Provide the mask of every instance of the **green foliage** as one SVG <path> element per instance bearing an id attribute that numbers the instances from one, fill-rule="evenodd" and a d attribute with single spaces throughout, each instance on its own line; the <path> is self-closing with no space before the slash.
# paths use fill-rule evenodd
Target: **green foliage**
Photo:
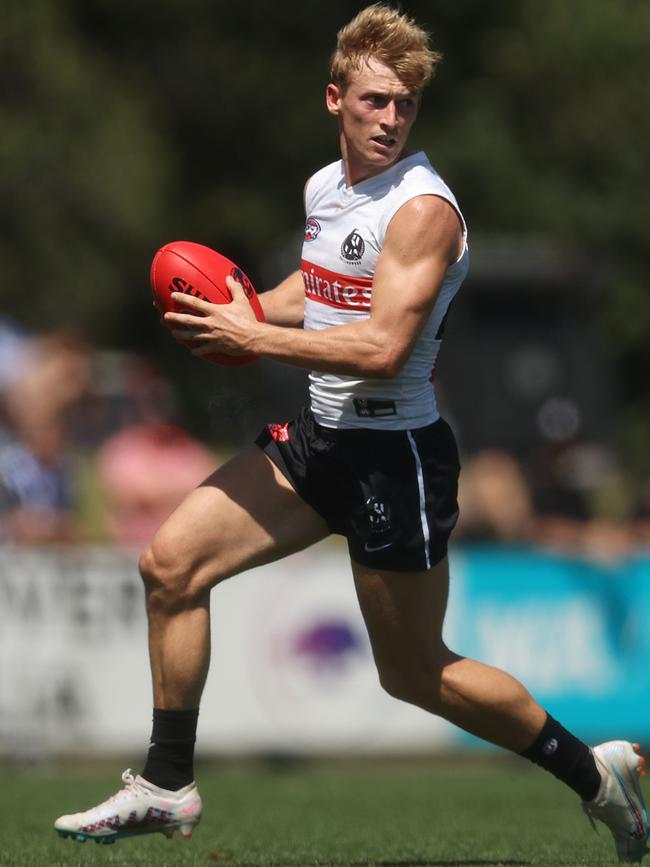
<path id="1" fill-rule="evenodd" d="M 147 269 L 154 250 L 166 240 L 188 238 L 216 246 L 241 262 L 259 283 L 262 261 L 297 235 L 302 221 L 302 184 L 314 169 L 337 156 L 336 128 L 322 106 L 327 64 L 337 28 L 364 4 L 333 0 L 326 4 L 232 4 L 219 0 L 64 0 L 24 0 L 6 7 L 0 32 L 1 83 L 0 190 L 4 207 L 0 235 L 3 276 L 0 299 L 3 309 L 33 328 L 79 324 L 100 342 L 170 353 L 172 343 L 160 339 L 147 288 Z M 424 102 L 414 136 L 457 192 L 474 233 L 543 235 L 591 253 L 595 281 L 604 289 L 600 312 L 604 337 L 624 371 L 631 360 L 650 365 L 646 251 L 650 232 L 646 211 L 650 117 L 646 109 L 650 69 L 650 5 L 640 0 L 519 0 L 412 1 L 403 6 L 431 30 L 446 59 Z M 645 393 L 638 378 L 628 388 L 630 401 L 642 402 Z"/>
<path id="2" fill-rule="evenodd" d="M 128 269 L 143 254 L 142 246 L 165 203 L 165 190 L 173 155 L 156 127 L 147 97 L 80 32 L 71 4 L 31 0 L 5 9 L 0 39 L 5 94 L 0 142 L 0 192 L 4 207 L 3 231 L 0 235 L 0 254 L 3 260 L 2 306 L 35 329 L 60 324 L 85 326 L 100 337 L 110 338 L 119 330 L 119 304 L 129 290 Z"/>
<path id="3" fill-rule="evenodd" d="M 644 95 L 650 78 L 650 58 L 644 47 L 650 37 L 650 8 L 647 4 L 614 0 L 552 0 L 542 5 L 528 0 L 511 6 L 510 20 L 486 26 L 480 42 L 480 69 L 454 84 L 455 104 L 447 107 L 442 121 L 432 112 L 427 119 L 434 154 L 457 179 L 477 225 L 486 230 L 546 232 L 585 243 L 637 246 L 645 245 L 647 229 L 641 216 L 646 204 L 639 193 L 648 178 L 646 147 L 650 126 Z"/>
<path id="4" fill-rule="evenodd" d="M 442 114 L 429 109 L 418 132 L 420 142 L 428 144 L 443 173 L 451 179 L 474 231 L 518 237 L 535 234 L 556 239 L 562 246 L 584 251 L 591 260 L 591 282 L 598 295 L 595 320 L 606 352 L 617 365 L 621 401 L 625 408 L 620 442 L 629 464 L 647 472 L 650 463 L 639 432 L 650 430 L 650 403 L 646 377 L 650 366 L 650 298 L 647 287 L 650 228 L 646 212 L 650 175 L 646 148 L 650 137 L 650 115 L 646 109 L 650 72 L 650 5 L 639 0 L 551 0 L 543 4 L 527 0 L 514 4 L 496 4 L 492 20 L 481 22 L 470 75 L 453 68 L 454 104 L 445 103 Z M 447 51 L 464 50 L 456 41 Z"/>

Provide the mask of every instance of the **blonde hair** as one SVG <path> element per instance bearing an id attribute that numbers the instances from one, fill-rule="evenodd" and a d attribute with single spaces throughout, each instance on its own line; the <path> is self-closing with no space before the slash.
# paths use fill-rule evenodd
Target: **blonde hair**
<path id="1" fill-rule="evenodd" d="M 345 89 L 350 82 L 351 74 L 359 70 L 369 58 L 374 57 L 388 65 L 411 92 L 421 91 L 433 76 L 437 65 L 442 59 L 442 55 L 430 47 L 430 36 L 413 19 L 384 3 L 375 3 L 362 10 L 337 33 L 337 46 L 330 59 L 330 81 Z"/>

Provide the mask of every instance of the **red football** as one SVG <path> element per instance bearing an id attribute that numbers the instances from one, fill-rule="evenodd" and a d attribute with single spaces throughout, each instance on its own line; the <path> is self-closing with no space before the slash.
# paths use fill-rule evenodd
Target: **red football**
<path id="1" fill-rule="evenodd" d="M 188 312 L 188 308 L 182 308 L 171 300 L 171 292 L 183 292 L 216 304 L 227 304 L 233 299 L 226 285 L 226 277 L 231 276 L 241 284 L 257 319 L 264 322 L 264 315 L 252 283 L 240 268 L 225 256 L 206 246 L 196 243 L 176 240 L 165 245 L 156 252 L 151 265 L 150 276 L 155 305 L 162 314 L 169 311 Z M 205 357 L 208 361 L 229 366 L 241 366 L 254 362 L 258 356 L 252 355 L 233 356 L 220 353 L 214 353 Z"/>

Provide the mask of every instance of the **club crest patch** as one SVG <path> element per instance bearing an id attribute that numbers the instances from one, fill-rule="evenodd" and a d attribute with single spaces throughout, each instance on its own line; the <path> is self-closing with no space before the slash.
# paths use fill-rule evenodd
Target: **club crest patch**
<path id="1" fill-rule="evenodd" d="M 321 226 L 317 220 L 313 217 L 309 217 L 306 222 L 305 229 L 304 238 L 304 242 L 314 241 L 319 234 L 321 230 Z"/>
<path id="2" fill-rule="evenodd" d="M 347 262 L 359 262 L 363 257 L 365 250 L 365 242 L 356 228 L 345 238 L 341 246 L 341 255 Z"/>
<path id="3" fill-rule="evenodd" d="M 365 500 L 365 510 L 369 525 L 369 529 L 372 534 L 376 534 L 385 532 L 391 529 L 391 512 L 389 504 L 385 501 L 379 500 L 376 496 L 371 496 Z"/>

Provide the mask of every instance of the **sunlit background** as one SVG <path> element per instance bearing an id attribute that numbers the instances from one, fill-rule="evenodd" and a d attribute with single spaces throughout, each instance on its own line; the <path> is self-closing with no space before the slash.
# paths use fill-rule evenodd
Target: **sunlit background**
<path id="1" fill-rule="evenodd" d="M 337 31 L 363 3 L 228 3 L 214 0 L 24 0 L 3 9 L 0 31 L 0 294 L 0 756 L 31 760 L 55 755 L 112 753 L 144 748 L 150 714 L 145 615 L 136 571 L 137 551 L 190 488 L 270 422 L 290 419 L 307 395 L 303 372 L 263 361 L 239 371 L 196 361 L 170 338 L 152 307 L 147 271 L 155 250 L 169 240 L 192 240 L 214 247 L 241 264 L 262 292 L 296 267 L 302 238 L 304 180 L 338 155 L 335 125 L 324 109 L 327 62 Z M 462 450 L 461 516 L 451 557 L 453 584 L 447 636 L 456 649 L 505 667 L 521 677 L 547 708 L 585 738 L 626 737 L 650 742 L 650 457 L 650 298 L 648 275 L 650 6 L 638 0 L 454 0 L 408 0 L 403 8 L 430 30 L 445 60 L 425 99 L 412 137 L 456 193 L 470 228 L 471 274 L 451 310 L 438 369 L 438 396 Z M 230 582 L 214 594 L 215 652 L 199 733 L 203 754 L 409 752 L 473 748 L 478 743 L 380 693 L 354 597 L 344 546 L 332 539 L 303 554 Z"/>

